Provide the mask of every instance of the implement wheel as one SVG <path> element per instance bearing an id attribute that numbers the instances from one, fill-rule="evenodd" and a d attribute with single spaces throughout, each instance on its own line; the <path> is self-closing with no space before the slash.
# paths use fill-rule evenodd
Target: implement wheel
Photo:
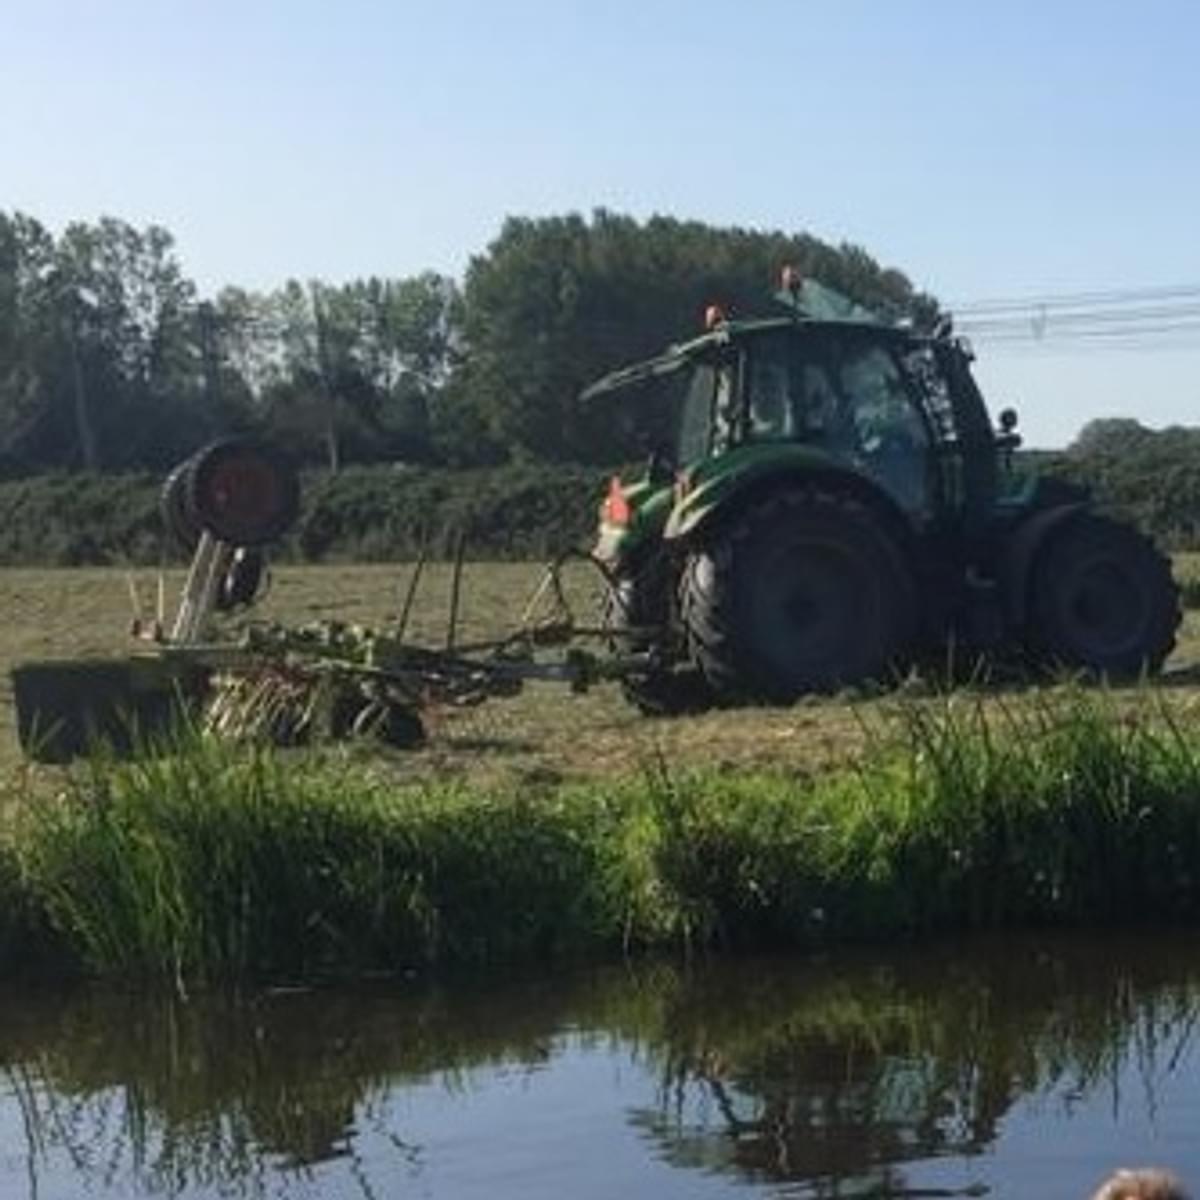
<path id="1" fill-rule="evenodd" d="M 235 437 L 214 441 L 177 466 L 167 476 L 160 495 L 160 505 L 165 524 L 185 550 L 194 550 L 203 531 L 225 544 L 243 547 L 257 547 L 278 539 L 292 526 L 299 512 L 299 484 L 294 470 L 275 449 L 253 438 Z"/>
<path id="2" fill-rule="evenodd" d="M 1117 678 L 1158 671 L 1175 645 L 1175 635 L 1181 617 L 1178 592 L 1167 558 L 1139 531 L 1102 516 L 1084 512 L 1056 531 L 1039 553 L 1033 568 L 1027 640 L 1036 659 L 1045 665 L 1081 669 Z"/>
<path id="3" fill-rule="evenodd" d="M 278 539 L 293 525 L 299 510 L 299 488 L 296 474 L 276 450 L 255 439 L 238 437 L 213 442 L 190 459 L 184 475 L 185 507 L 189 519 L 216 539 L 235 546 L 256 547 Z"/>
<path id="4" fill-rule="evenodd" d="M 186 496 L 186 474 L 192 464 L 190 459 L 175 466 L 164 480 L 160 494 L 160 509 L 164 524 L 183 550 L 192 553 L 200 539 L 201 531 L 188 512 Z"/>
<path id="5" fill-rule="evenodd" d="M 899 659 L 911 649 L 916 627 L 915 586 L 909 560 L 881 514 L 859 498 L 813 485 L 784 490 L 752 505 L 688 560 L 683 585 L 683 614 L 690 654 L 715 692 L 722 698 L 788 703 L 803 694 L 888 679 Z"/>

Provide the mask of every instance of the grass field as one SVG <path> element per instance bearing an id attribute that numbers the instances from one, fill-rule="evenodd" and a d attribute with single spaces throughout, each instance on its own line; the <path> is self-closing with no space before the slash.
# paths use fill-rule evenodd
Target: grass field
<path id="1" fill-rule="evenodd" d="M 1177 657 L 1160 689 L 994 686 L 944 695 L 921 681 L 875 700 L 838 698 L 665 721 L 641 719 L 610 686 L 579 697 L 547 684 L 476 710 L 429 714 L 430 745 L 415 754 L 349 747 L 273 752 L 190 738 L 175 753 L 116 763 L 100 755 L 72 772 L 19 766 L 10 701 L 6 721 L 8 785 L 0 788 L 0 971 L 21 967 L 189 982 L 233 978 L 317 979 L 325 975 L 674 948 L 788 946 L 1033 924 L 1195 918 L 1200 912 L 1200 753 L 1197 749 L 1200 625 L 1189 612 Z M 7 571 L 5 658 L 120 652 L 130 607 L 121 571 Z M 404 567 L 280 569 L 261 617 L 387 622 L 397 607 Z M 463 639 L 499 634 L 517 624 L 538 568 L 495 564 L 469 573 L 463 598 Z M 444 638 L 448 568 L 432 570 L 411 634 L 431 645 Z M 569 588 L 583 608 L 589 588 L 582 576 Z"/>
<path id="2" fill-rule="evenodd" d="M 673 767 L 770 765 L 808 769 L 846 758 L 863 741 L 863 724 L 886 715 L 888 699 L 849 705 L 838 699 L 813 700 L 788 709 L 755 709 L 668 720 L 647 720 L 626 704 L 615 685 L 605 684 L 582 696 L 554 684 L 537 684 L 514 699 L 491 702 L 477 709 L 429 713 L 429 743 L 423 751 L 388 756 L 397 773 L 407 776 L 465 777 L 473 781 L 553 781 L 616 773 L 626 775 L 664 761 Z M 9 667 L 23 660 L 120 653 L 131 645 L 126 633 L 132 611 L 125 572 L 111 569 L 8 569 L 0 573 L 0 602 L 5 619 L 0 635 L 0 661 L 6 682 Z M 292 622 L 331 619 L 380 626 L 395 618 L 411 567 L 402 565 L 281 567 L 274 571 L 271 591 L 255 616 Z M 467 567 L 461 603 L 460 641 L 496 636 L 515 627 L 541 574 L 538 564 L 490 563 Z M 438 646 L 445 639 L 450 569 L 438 564 L 427 569 L 410 622 L 411 637 Z M 1200 673 L 1188 668 L 1200 660 L 1200 612 L 1187 612 L 1169 677 L 1182 700 L 1200 696 Z M 0 766 L 12 770 L 20 764 L 11 694 L 5 686 L 0 714 Z M 568 573 L 568 589 L 582 619 L 591 619 L 596 610 L 595 579 L 582 565 Z M 1200 555 L 1181 555 L 1175 570 L 1186 591 L 1200 591 Z M 155 574 L 143 571 L 139 580 L 145 610 L 153 608 Z M 168 600 L 174 596 L 182 575 L 173 572 L 167 579 Z"/>

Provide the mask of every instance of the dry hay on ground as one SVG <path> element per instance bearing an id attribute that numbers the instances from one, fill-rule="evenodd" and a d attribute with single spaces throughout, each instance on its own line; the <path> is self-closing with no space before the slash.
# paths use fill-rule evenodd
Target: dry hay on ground
<path id="1" fill-rule="evenodd" d="M 887 698 L 851 706 L 839 699 L 815 700 L 789 708 L 724 711 L 670 720 L 647 720 L 626 704 L 614 684 L 578 696 L 555 684 L 536 684 L 517 697 L 465 710 L 441 710 L 429 715 L 430 744 L 419 752 L 388 755 L 389 766 L 404 777 L 457 776 L 481 782 L 511 778 L 551 782 L 562 778 L 710 764 L 735 766 L 764 765 L 810 770 L 847 757 L 862 745 L 865 727 L 886 710 Z M 124 570 L 83 568 L 66 570 L 10 569 L 0 573 L 0 602 L 7 617 L 0 635 L 0 661 L 5 677 L 13 664 L 30 659 L 115 654 L 127 649 L 130 603 Z M 328 566 L 276 567 L 270 593 L 255 615 L 290 622 L 330 619 L 378 626 L 396 618 L 411 565 Z M 463 583 L 460 642 L 495 636 L 515 627 L 541 572 L 537 563 L 470 564 Z M 451 574 L 448 565 L 430 565 L 415 603 L 409 635 L 427 644 L 443 644 Z M 11 692 L 6 685 L 0 717 L 0 767 L 19 767 Z M 1172 667 L 1200 660 L 1200 615 L 1187 614 Z M 582 570 L 569 574 L 569 589 L 582 617 L 596 612 L 595 579 Z M 1172 681 L 1180 697 L 1200 696 L 1200 681 L 1187 672 Z M 1179 556 L 1176 572 L 1183 578 L 1200 577 L 1200 556 Z M 139 580 L 146 610 L 153 605 L 155 575 L 143 570 Z M 181 573 L 168 576 L 168 597 L 179 587 Z"/>

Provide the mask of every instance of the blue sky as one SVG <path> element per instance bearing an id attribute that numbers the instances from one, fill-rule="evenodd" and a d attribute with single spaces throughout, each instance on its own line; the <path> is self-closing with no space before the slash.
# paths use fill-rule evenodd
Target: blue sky
<path id="1" fill-rule="evenodd" d="M 809 231 L 830 241 L 853 240 L 945 301 L 1200 282 L 1200 3 L 1019 2 L 744 0 L 744 4 L 543 0 L 329 3 L 210 0 L 0 0 L 0 208 L 25 210 L 52 227 L 106 213 L 171 228 L 186 268 L 206 291 L 228 282 L 267 288 L 290 276 L 334 279 L 435 269 L 455 273 L 497 233 L 503 217 L 609 208 L 642 216 L 660 212 L 722 224 Z M 1200 345 L 1191 350 L 981 349 L 979 374 L 995 405 L 1016 402 L 1030 443 L 1062 444 L 1091 416 L 1121 413 L 1152 423 L 1200 423 Z"/>

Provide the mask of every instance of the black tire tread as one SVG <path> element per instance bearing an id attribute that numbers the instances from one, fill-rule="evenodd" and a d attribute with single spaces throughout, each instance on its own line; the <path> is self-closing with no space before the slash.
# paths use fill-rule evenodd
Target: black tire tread
<path id="1" fill-rule="evenodd" d="M 181 549 L 189 553 L 194 551 L 200 538 L 200 530 L 188 512 L 186 500 L 186 474 L 191 464 L 190 459 L 177 464 L 165 478 L 160 491 L 160 512 L 167 531 Z"/>
<path id="2" fill-rule="evenodd" d="M 1179 588 L 1173 576 L 1170 560 L 1148 536 L 1132 526 L 1099 513 L 1085 511 L 1054 532 L 1035 559 L 1030 582 L 1029 621 L 1026 640 L 1034 659 L 1044 666 L 1092 671 L 1117 678 L 1157 673 L 1175 648 L 1177 632 L 1182 619 Z M 1105 662 L 1087 661 L 1065 643 L 1056 625 L 1047 591 L 1053 581 L 1054 564 L 1089 541 L 1108 545 L 1128 561 L 1140 559 L 1133 568 L 1151 581 L 1151 602 L 1154 606 L 1141 647 Z"/>
<path id="3" fill-rule="evenodd" d="M 622 692 L 627 701 L 647 717 L 669 717 L 701 713 L 711 708 L 714 702 L 712 692 L 703 676 L 693 668 L 675 671 L 664 670 L 625 678 L 621 683 Z"/>
<path id="4" fill-rule="evenodd" d="M 907 650 L 914 637 L 916 622 L 916 593 L 912 567 L 898 539 L 892 535 L 883 515 L 857 496 L 812 484 L 778 491 L 747 507 L 738 517 L 729 522 L 686 562 L 681 588 L 681 610 L 690 656 L 719 700 L 789 702 L 799 694 L 793 688 L 780 688 L 748 667 L 738 639 L 735 578 L 739 548 L 747 544 L 761 528 L 799 512 L 822 513 L 833 522 L 874 538 L 881 571 L 886 572 L 895 588 L 896 602 L 902 609 L 897 650 Z M 866 681 L 849 677 L 840 682 L 850 685 Z M 700 576 L 710 570 L 711 586 Z"/>

